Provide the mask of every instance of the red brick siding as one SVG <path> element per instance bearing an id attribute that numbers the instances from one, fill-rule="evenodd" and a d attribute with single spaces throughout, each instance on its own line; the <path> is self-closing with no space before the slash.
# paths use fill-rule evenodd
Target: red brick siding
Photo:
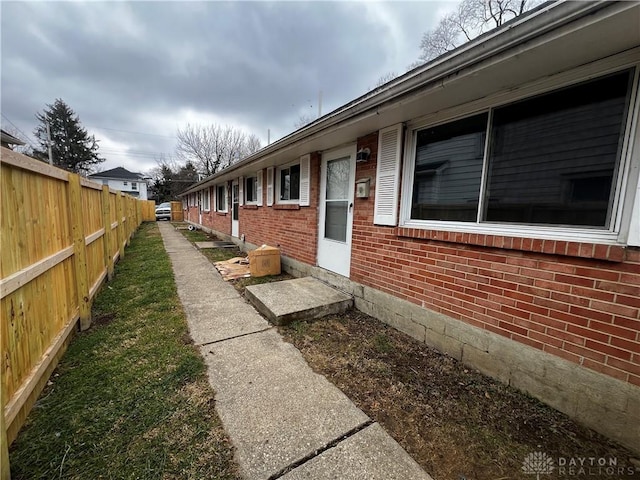
<path id="1" fill-rule="evenodd" d="M 384 291 L 424 307 L 550 353 L 621 380 L 640 385 L 640 250 L 591 244 L 514 238 L 489 235 L 469 234 L 375 226 L 373 222 L 377 149 L 377 133 L 358 139 L 358 149 L 368 147 L 372 150 L 369 162 L 357 165 L 356 178 L 370 177 L 373 181 L 369 199 L 355 199 L 351 280 Z"/>
<path id="2" fill-rule="evenodd" d="M 214 211 L 214 201 L 215 189 L 210 186 L 210 211 L 202 211 L 202 226 L 230 235 L 231 231 L 230 190 L 228 187 L 227 191 L 227 202 L 228 212 L 226 213 Z M 199 210 L 198 206 L 190 206 L 185 213 L 185 220 L 198 224 L 200 224 L 199 214 Z"/>
<path id="3" fill-rule="evenodd" d="M 239 215 L 240 225 L 240 234 L 244 234 L 246 241 L 256 245 L 266 244 L 280 247 L 282 254 L 307 264 L 316 265 L 319 185 L 320 167 L 320 157 L 318 153 L 312 153 L 310 160 L 310 207 L 300 207 L 296 205 L 275 205 L 269 208 L 266 203 L 267 181 L 266 169 L 263 174 L 263 206 L 259 207 L 249 206 L 241 207 Z"/>
<path id="4" fill-rule="evenodd" d="M 227 185 L 227 198 L 226 200 L 227 212 L 218 212 L 214 210 L 216 192 L 215 187 L 210 187 L 210 202 L 211 212 L 202 212 L 202 224 L 206 227 L 225 234 L 230 235 L 231 233 L 231 223 L 232 219 L 231 206 L 231 185 L 229 181 Z"/>

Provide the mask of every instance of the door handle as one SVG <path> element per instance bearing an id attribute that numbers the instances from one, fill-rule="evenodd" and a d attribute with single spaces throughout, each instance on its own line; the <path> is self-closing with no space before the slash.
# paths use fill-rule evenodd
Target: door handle
<path id="1" fill-rule="evenodd" d="M 350 214 L 353 208 L 353 203 L 350 203 L 349 206 L 349 212 Z"/>

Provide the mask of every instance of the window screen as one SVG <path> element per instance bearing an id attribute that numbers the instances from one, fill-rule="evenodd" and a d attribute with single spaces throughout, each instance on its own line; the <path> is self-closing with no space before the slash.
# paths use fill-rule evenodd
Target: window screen
<path id="1" fill-rule="evenodd" d="M 217 211 L 225 211 L 227 210 L 226 203 L 226 189 L 224 185 L 220 186 L 216 186 L 216 205 Z"/>
<path id="2" fill-rule="evenodd" d="M 411 219 L 450 221 L 483 222 L 568 226 L 609 227 L 630 99 L 633 71 L 629 70 L 494 109 L 488 113 L 416 131 L 414 174 L 412 189 Z M 487 148 L 487 131 L 490 131 L 490 143 Z M 484 187 L 482 183 L 483 168 L 486 173 Z M 482 215 L 478 215 L 479 205 L 483 205 Z"/>
<path id="3" fill-rule="evenodd" d="M 300 192 L 300 165 L 293 165 L 293 166 L 281 169 L 280 172 L 280 200 L 298 200 Z"/>
<path id="4" fill-rule="evenodd" d="M 625 73 L 559 91 L 495 110 L 492 129 L 492 142 L 488 165 L 488 182 L 485 220 L 489 221 L 563 225 L 606 226 L 610 213 L 612 186 L 616 174 L 625 123 L 629 74 Z"/>
<path id="5" fill-rule="evenodd" d="M 430 220 L 476 221 L 486 134 L 488 114 L 483 114 L 447 124 L 418 131 L 417 137 L 412 209 L 412 218 Z"/>
<path id="6" fill-rule="evenodd" d="M 248 177 L 246 180 L 245 190 L 246 202 L 257 202 L 257 177 Z"/>

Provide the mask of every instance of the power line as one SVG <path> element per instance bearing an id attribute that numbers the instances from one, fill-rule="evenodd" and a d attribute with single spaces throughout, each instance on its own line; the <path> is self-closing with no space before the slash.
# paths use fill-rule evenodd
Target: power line
<path id="1" fill-rule="evenodd" d="M 141 154 L 145 155 L 154 154 L 159 154 L 164 152 L 144 150 L 128 149 L 127 147 L 121 148 L 119 148 L 111 146 L 108 146 L 103 149 L 100 150 L 102 151 L 119 152 L 135 154 Z"/>
<path id="2" fill-rule="evenodd" d="M 1 116 L 6 120 L 19 132 L 23 135 L 24 139 L 27 143 L 32 149 L 36 150 L 36 149 L 31 142 L 32 139 L 28 136 L 13 123 L 4 113 L 0 113 Z"/>
<path id="3" fill-rule="evenodd" d="M 142 132 L 138 132 L 126 130 L 109 128 L 105 127 L 91 126 L 87 126 L 87 128 L 91 128 L 97 130 L 105 130 L 132 134 L 141 135 L 152 136 L 164 138 L 177 139 L 177 137 L 172 136 L 168 136 L 150 133 Z"/>
<path id="4" fill-rule="evenodd" d="M 167 154 L 159 152 L 155 153 L 151 152 L 147 153 L 135 153 L 120 151 L 115 151 L 99 149 L 99 153 L 110 156 L 121 156 L 130 157 L 153 158 L 157 158 Z"/>

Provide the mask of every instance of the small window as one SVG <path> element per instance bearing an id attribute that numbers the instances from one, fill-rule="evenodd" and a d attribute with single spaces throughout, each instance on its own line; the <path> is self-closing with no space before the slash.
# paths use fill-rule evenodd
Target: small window
<path id="1" fill-rule="evenodd" d="M 483 114 L 447 124 L 425 129 L 418 132 L 417 137 L 412 209 L 411 218 L 425 220 L 476 221 L 481 179 L 488 114 Z"/>
<path id="2" fill-rule="evenodd" d="M 245 181 L 245 195 L 247 203 L 257 203 L 258 198 L 257 193 L 258 186 L 257 183 L 257 177 L 247 177 Z"/>
<path id="3" fill-rule="evenodd" d="M 285 202 L 299 200 L 300 196 L 300 165 L 299 164 L 279 169 L 278 178 L 279 186 L 278 184 L 279 200 Z"/>
<path id="4" fill-rule="evenodd" d="M 132 190 L 137 190 L 138 188 L 137 189 L 137 184 L 136 182 L 132 182 L 131 185 Z"/>
<path id="5" fill-rule="evenodd" d="M 128 182 L 127 181 L 123 181 L 123 185 L 126 186 L 128 186 Z"/>
<path id="6" fill-rule="evenodd" d="M 217 185 L 216 188 L 216 205 L 217 211 L 222 212 L 227 212 L 227 200 L 226 189 L 225 185 Z"/>
<path id="7" fill-rule="evenodd" d="M 208 188 L 204 190 L 202 197 L 202 209 L 205 211 L 210 211 L 210 192 L 209 188 Z"/>

